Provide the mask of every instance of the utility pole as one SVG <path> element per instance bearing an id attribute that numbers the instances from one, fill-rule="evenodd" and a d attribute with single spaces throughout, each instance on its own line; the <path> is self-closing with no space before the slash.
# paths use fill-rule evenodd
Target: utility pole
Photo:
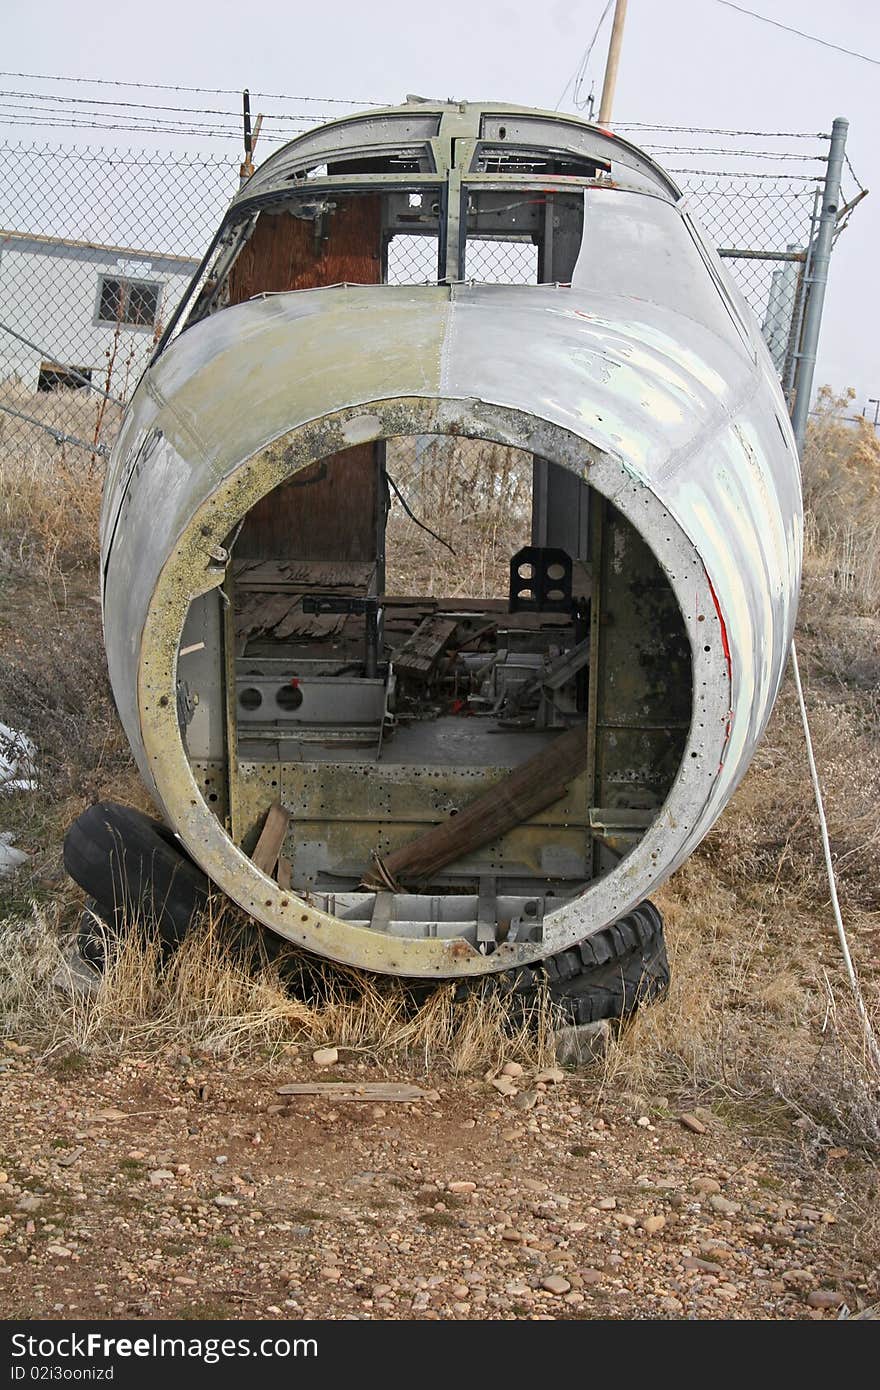
<path id="1" fill-rule="evenodd" d="M 607 125 L 611 119 L 626 14 L 627 0 L 616 0 L 612 29 L 607 58 L 598 121 L 598 125 Z"/>

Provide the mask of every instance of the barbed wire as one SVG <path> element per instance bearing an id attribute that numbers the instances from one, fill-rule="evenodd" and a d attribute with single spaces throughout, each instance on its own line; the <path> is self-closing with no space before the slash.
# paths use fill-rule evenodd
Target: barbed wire
<path id="1" fill-rule="evenodd" d="M 697 134 L 715 134 L 736 137 L 763 138 L 816 139 L 828 140 L 831 138 L 830 134 L 822 132 L 747 130 L 711 127 L 700 127 L 676 125 L 667 125 L 638 122 L 621 122 L 614 120 L 614 129 L 641 129 L 659 132 Z"/>
<path id="2" fill-rule="evenodd" d="M 0 77 L 58 82 L 74 84 L 83 84 L 142 90 L 183 92 L 194 94 L 221 95 L 234 95 L 240 97 L 244 88 L 219 88 L 101 78 L 87 78 L 0 70 Z M 381 107 L 389 103 L 382 101 L 335 97 L 316 97 L 300 95 L 261 92 L 250 89 L 251 97 L 267 97 L 275 100 L 313 102 L 328 105 L 347 105 L 371 107 Z"/>
<path id="3" fill-rule="evenodd" d="M 62 122 L 67 125 L 86 117 L 97 118 L 101 121 L 123 121 L 132 123 L 132 129 L 144 128 L 149 125 L 178 127 L 192 130 L 196 134 L 209 130 L 234 130 L 240 133 L 242 129 L 241 121 L 236 119 L 236 112 L 219 112 L 233 123 L 227 127 L 216 121 L 187 120 L 174 117 L 148 116 L 127 113 L 79 110 L 68 117 L 65 113 L 46 108 L 27 105 L 14 105 L 0 100 L 0 111 L 19 116 L 26 124 L 31 118 L 25 113 L 34 113 L 42 119 Z M 264 120 L 277 120 L 298 124 L 309 117 L 264 116 Z M 322 123 L 324 118 L 316 118 L 316 123 Z"/>
<path id="4" fill-rule="evenodd" d="M 642 143 L 641 148 L 661 153 L 677 153 L 685 149 L 690 153 L 741 158 L 752 158 L 821 163 L 827 162 L 822 155 L 806 154 L 797 152 L 749 150 L 729 148 Z"/>
<path id="5" fill-rule="evenodd" d="M 849 154 L 845 152 L 844 157 L 846 167 L 860 192 L 866 192 L 864 186 L 859 179 L 854 170 L 851 162 Z"/>
<path id="6" fill-rule="evenodd" d="M 156 103 L 126 101 L 32 92 L 10 90 L 0 90 L 0 98 L 19 98 L 29 101 L 34 100 L 65 105 L 83 106 L 89 109 L 89 114 L 101 114 L 90 109 L 96 107 L 111 107 L 152 112 L 163 111 L 187 115 L 219 115 L 235 118 L 241 116 L 241 109 L 225 108 L 181 106 Z M 337 119 L 325 112 L 262 112 L 264 119 L 273 119 L 321 121 Z M 28 105 L 21 108 L 28 110 L 39 110 L 43 108 Z"/>
<path id="7" fill-rule="evenodd" d="M 6 124 L 40 129 L 89 130 L 188 136 L 206 139 L 241 140 L 241 128 L 219 128 L 199 130 L 184 126 L 177 127 L 144 123 L 136 125 L 130 123 L 45 119 L 38 117 L 28 117 L 8 114 L 3 118 Z M 297 135 L 305 133 L 314 127 L 302 126 L 285 133 L 260 130 L 260 139 L 274 143 L 287 143 Z"/>
<path id="8" fill-rule="evenodd" d="M 729 181 L 739 180 L 751 182 L 752 180 L 783 181 L 801 184 L 811 189 L 817 185 L 817 177 L 806 172 L 796 174 L 792 173 L 747 170 L 705 169 L 664 165 L 665 170 L 669 173 L 698 175 L 705 177 L 713 177 Z M 737 189 L 731 189 L 729 196 L 739 198 L 750 196 Z M 769 196 L 763 193 L 751 195 L 759 197 Z M 677 153 L 688 153 L 688 150 L 681 150 Z"/>

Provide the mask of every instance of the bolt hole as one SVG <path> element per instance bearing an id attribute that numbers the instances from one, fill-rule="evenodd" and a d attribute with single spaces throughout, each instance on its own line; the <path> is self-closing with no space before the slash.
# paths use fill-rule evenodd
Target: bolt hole
<path id="1" fill-rule="evenodd" d="M 303 695 L 301 689 L 297 686 L 288 684 L 279 688 L 276 694 L 276 699 L 277 703 L 283 710 L 290 711 L 298 709 L 303 703 Z"/>

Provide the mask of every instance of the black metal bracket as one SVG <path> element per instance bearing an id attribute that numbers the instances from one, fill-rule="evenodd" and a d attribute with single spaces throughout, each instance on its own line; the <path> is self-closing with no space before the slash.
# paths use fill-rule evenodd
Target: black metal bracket
<path id="1" fill-rule="evenodd" d="M 524 547 L 510 559 L 510 573 L 509 611 L 572 612 L 574 607 L 573 590 L 573 563 L 567 552 L 559 548 L 530 546 Z"/>
<path id="2" fill-rule="evenodd" d="M 365 618 L 365 677 L 374 679 L 378 673 L 380 600 L 378 595 L 348 596 L 332 594 L 308 594 L 303 596 L 302 603 L 303 612 L 313 614 L 330 613 L 356 615 L 363 614 Z"/>

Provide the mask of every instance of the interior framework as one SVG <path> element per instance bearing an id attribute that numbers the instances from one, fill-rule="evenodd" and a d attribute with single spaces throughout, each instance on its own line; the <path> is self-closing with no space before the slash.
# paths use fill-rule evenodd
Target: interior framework
<path id="1" fill-rule="evenodd" d="M 473 441 L 424 436 L 355 447 L 303 470 L 274 490 L 236 527 L 224 587 L 195 599 L 181 639 L 178 663 L 178 713 L 191 766 L 206 799 L 237 845 L 254 856 L 273 801 L 291 814 L 272 872 L 280 882 L 333 916 L 401 936 L 463 937 L 488 954 L 502 941 L 541 942 L 544 917 L 617 865 L 652 825 L 678 772 L 691 721 L 691 663 L 688 637 L 676 598 L 657 558 L 629 520 L 584 482 L 544 459 L 533 459 L 532 505 L 502 593 L 482 599 L 387 592 L 384 581 L 388 459 L 441 446 L 451 468 Z M 453 842 L 454 856 L 432 872 L 382 878 L 381 867 L 434 826 L 447 822 L 492 790 L 503 793 L 513 770 L 531 765 L 537 803 L 526 801 L 524 818 L 487 841 Z M 363 556 L 349 530 L 332 535 L 324 507 L 336 473 L 350 480 L 353 470 L 376 471 L 378 505 L 362 535 Z M 563 794 L 542 805 L 544 768 L 573 729 L 584 732 L 579 751 L 569 752 Z M 558 470 L 568 505 L 548 507 L 548 482 Z"/>

